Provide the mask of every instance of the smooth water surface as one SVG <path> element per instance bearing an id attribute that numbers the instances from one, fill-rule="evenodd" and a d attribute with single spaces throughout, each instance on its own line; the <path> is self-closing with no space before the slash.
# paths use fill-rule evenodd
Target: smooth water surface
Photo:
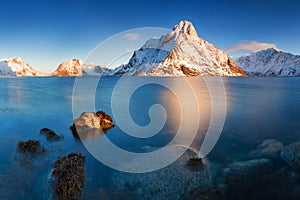
<path id="1" fill-rule="evenodd" d="M 123 189 L 117 188 L 111 183 L 111 175 L 115 171 L 96 160 L 85 148 L 82 143 L 74 138 L 69 128 L 73 121 L 72 100 L 93 103 L 91 98 L 85 94 L 73 96 L 73 86 L 75 78 L 71 77 L 64 78 L 55 77 L 51 78 L 0 78 L 0 199 L 53 199 L 52 191 L 53 181 L 50 176 L 53 162 L 61 156 L 71 152 L 82 152 L 87 158 L 85 166 L 86 170 L 86 178 L 83 199 L 90 199 L 105 193 L 114 199 L 114 191 Z M 258 144 L 267 139 L 276 139 L 286 145 L 300 140 L 300 78 L 223 78 L 227 95 L 227 114 L 225 124 L 220 138 L 216 146 L 206 159 L 216 166 L 223 166 L 231 162 L 244 159 Z M 168 144 L 176 134 L 182 116 L 193 121 L 194 115 L 181 116 L 179 101 L 175 95 L 176 91 L 171 91 L 157 84 L 149 84 L 138 89 L 130 99 L 130 114 L 136 124 L 144 126 L 150 123 L 148 112 L 152 104 L 160 104 L 166 109 L 167 117 L 166 124 L 157 135 L 146 139 L 132 137 L 123 132 L 118 125 L 104 133 L 113 143 L 122 148 L 134 152 L 140 152 L 143 147 L 149 146 L 158 148 Z M 201 112 L 198 133 L 192 147 L 198 151 L 208 126 L 211 108 L 210 98 L 204 81 L 200 78 L 188 78 L 197 95 Z M 114 87 L 119 78 L 115 77 L 105 77 L 100 80 L 95 97 L 95 109 L 105 111 L 112 116 L 111 98 Z M 24 155 L 17 152 L 16 146 L 19 140 L 38 139 L 48 150 L 46 154 L 36 156 Z M 43 136 L 39 135 L 39 130 L 45 127 L 52 129 L 57 133 L 64 136 L 64 140 L 53 142 L 47 141 Z M 178 78 L 159 78 L 166 82 L 174 84 L 175 88 L 184 92 L 185 88 L 178 84 Z M 86 79 L 87 84 L 81 86 L 88 90 L 89 86 L 88 81 L 96 77 L 79 77 L 79 79 Z M 134 85 L 137 79 L 148 79 L 144 77 L 129 77 L 129 83 Z M 87 140 L 101 140 L 102 135 L 86 137 Z M 180 100 L 188 103 L 193 96 L 185 93 L 185 98 Z M 189 134 L 190 125 L 185 123 L 186 134 Z M 126 197 L 128 191 L 131 195 L 129 190 L 122 194 Z"/>

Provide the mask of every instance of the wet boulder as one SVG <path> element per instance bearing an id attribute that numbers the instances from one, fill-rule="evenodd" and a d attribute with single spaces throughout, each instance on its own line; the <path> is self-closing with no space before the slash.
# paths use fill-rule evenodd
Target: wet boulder
<path id="1" fill-rule="evenodd" d="M 96 112 L 96 114 L 100 119 L 107 120 L 111 122 L 112 122 L 112 117 L 107 114 L 103 111 L 100 111 Z"/>
<path id="2" fill-rule="evenodd" d="M 64 156 L 55 161 L 53 170 L 51 174 L 52 177 L 55 177 L 54 192 L 57 198 L 60 199 L 76 199 L 80 197 L 83 191 L 85 178 L 85 171 L 84 166 L 85 158 L 82 154 L 78 153 L 71 153 L 66 156 Z"/>
<path id="3" fill-rule="evenodd" d="M 52 141 L 54 141 L 59 140 L 63 138 L 63 136 L 58 135 L 52 130 L 47 128 L 43 128 L 40 130 L 40 134 L 42 135 L 46 135 L 47 140 Z"/>
<path id="4" fill-rule="evenodd" d="M 26 141 L 21 141 L 19 142 L 17 147 L 19 152 L 24 153 L 28 152 L 29 153 L 42 153 L 46 151 L 44 147 L 42 146 L 38 140 L 28 140 Z"/>
<path id="5" fill-rule="evenodd" d="M 100 111 L 96 112 L 96 115 L 99 119 L 100 123 L 100 127 L 105 130 L 114 127 L 113 121 L 111 116 L 110 116 L 103 111 Z"/>
<path id="6" fill-rule="evenodd" d="M 70 127 L 72 131 L 74 136 L 79 139 L 79 138 L 83 137 L 83 138 L 96 136 L 100 134 L 102 130 L 106 130 L 111 128 L 114 127 L 113 120 L 112 122 L 112 117 L 108 115 L 105 112 L 101 111 L 96 112 L 98 113 L 90 112 L 86 112 L 82 113 L 80 117 L 76 118 L 73 122 L 73 125 Z"/>
<path id="7" fill-rule="evenodd" d="M 291 144 L 283 148 L 280 154 L 281 158 L 296 171 L 299 173 L 300 173 L 300 142 L 296 142 L 296 143 Z"/>

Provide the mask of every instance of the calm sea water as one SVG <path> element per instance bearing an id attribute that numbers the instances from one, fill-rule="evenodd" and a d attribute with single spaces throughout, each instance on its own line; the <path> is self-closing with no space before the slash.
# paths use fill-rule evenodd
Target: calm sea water
<path id="1" fill-rule="evenodd" d="M 114 198 L 112 191 L 117 191 L 111 183 L 111 177 L 116 171 L 99 162 L 87 151 L 82 143 L 74 138 L 69 128 L 73 121 L 72 100 L 92 103 L 92 99 L 84 93 L 73 97 L 73 87 L 76 78 L 0 78 L 0 199 L 53 199 L 52 192 L 53 182 L 50 177 L 53 162 L 59 157 L 70 152 L 81 152 L 88 158 L 85 165 L 86 171 L 86 178 L 83 199 L 89 199 L 106 192 L 110 197 Z M 216 146 L 207 158 L 208 162 L 214 163 L 219 166 L 225 165 L 231 162 L 244 159 L 258 144 L 267 139 L 276 139 L 286 145 L 300 140 L 300 78 L 223 78 L 227 95 L 227 115 L 221 136 Z M 181 116 L 178 101 L 175 96 L 176 91 L 171 91 L 157 84 L 150 84 L 142 87 L 133 94 L 130 101 L 130 113 L 133 120 L 140 126 L 146 126 L 150 121 L 148 111 L 151 105 L 159 103 L 165 107 L 168 117 L 167 122 L 161 131 L 153 137 L 145 139 L 131 137 L 125 134 L 117 125 L 105 133 L 112 142 L 124 149 L 135 152 L 144 146 L 161 147 L 170 142 L 179 126 Z M 199 148 L 208 125 L 211 107 L 210 100 L 204 81 L 200 78 L 190 78 L 189 82 L 197 94 L 202 113 L 197 136 L 193 144 L 194 149 Z M 104 77 L 100 80 L 95 97 L 95 110 L 103 110 L 112 116 L 111 98 L 115 84 L 118 82 L 119 78 Z M 18 141 L 27 139 L 38 139 L 48 150 L 47 154 L 32 157 L 18 153 L 16 148 Z M 55 142 L 47 142 L 44 137 L 39 135 L 39 130 L 44 127 L 51 128 L 57 133 L 64 136 L 63 140 Z M 173 84 L 177 91 L 186 91 L 184 87 L 178 83 L 179 78 L 156 78 Z M 139 80 L 149 78 L 135 77 L 129 77 L 128 85 L 133 85 Z M 82 77 L 78 79 L 86 80 L 87 84 L 80 86 L 89 90 L 89 80 L 97 79 L 92 77 Z M 182 101 L 189 102 L 191 97 L 188 93 Z M 87 138 L 87 140 L 101 140 L 101 136 Z M 184 124 L 188 134 L 190 124 Z M 193 119 L 193 115 L 185 117 Z M 118 98 L 123 98 L 121 93 Z"/>

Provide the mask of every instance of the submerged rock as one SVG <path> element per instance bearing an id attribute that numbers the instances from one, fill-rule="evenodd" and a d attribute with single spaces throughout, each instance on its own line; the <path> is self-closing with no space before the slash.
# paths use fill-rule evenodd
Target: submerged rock
<path id="1" fill-rule="evenodd" d="M 186 167 L 192 170 L 201 170 L 201 169 L 204 165 L 202 158 L 194 157 L 191 158 L 187 160 L 185 166 L 186 164 Z"/>
<path id="2" fill-rule="evenodd" d="M 108 115 L 105 112 L 101 111 L 96 112 L 98 113 L 90 112 L 85 112 L 81 114 L 81 116 L 77 118 L 73 121 L 73 125 L 70 127 L 72 131 L 74 136 L 79 139 L 79 138 L 84 137 L 82 138 L 92 137 L 96 136 L 100 134 L 102 130 L 106 130 L 111 128 L 114 127 L 113 120 L 112 122 L 112 117 Z"/>
<path id="3" fill-rule="evenodd" d="M 133 191 L 133 192 L 137 199 L 184 199 L 193 191 L 198 190 L 202 192 L 209 190 L 212 186 L 212 181 L 210 172 L 208 167 L 206 163 L 197 159 L 195 161 L 196 153 L 188 149 L 181 157 L 170 165 L 166 167 L 156 171 L 145 173 L 138 174 L 132 173 L 117 172 L 117 171 L 113 173 L 112 178 L 113 185 L 119 189 L 128 190 Z M 187 161 L 192 165 L 198 166 L 201 162 L 201 169 L 197 170 L 189 170 L 186 165 L 187 165 Z M 134 162 L 128 162 L 123 165 L 129 165 Z M 178 146 L 178 151 L 185 147 Z M 146 165 L 148 163 L 140 163 Z"/>
<path id="4" fill-rule="evenodd" d="M 280 152 L 283 147 L 284 147 L 282 143 L 280 141 L 273 139 L 268 139 L 264 141 L 259 145 L 258 145 L 256 149 L 250 152 L 249 156 L 251 157 L 249 158 L 270 158 L 275 160 L 279 160 L 280 158 Z"/>
<path id="5" fill-rule="evenodd" d="M 54 168 L 51 174 L 51 176 L 55 177 L 56 181 L 54 187 L 54 192 L 58 199 L 75 199 L 81 196 L 82 192 L 83 192 L 85 176 L 85 171 L 84 166 L 85 158 L 82 154 L 78 153 L 71 153 L 66 156 L 64 156 L 57 160 L 54 164 Z"/>
<path id="6" fill-rule="evenodd" d="M 90 192 L 84 195 L 85 199 L 92 200 L 130 200 L 136 200 L 136 198 L 132 192 L 133 191 L 125 190 L 113 189 L 109 189 L 97 188 L 99 189 L 95 189 L 95 191 Z"/>
<path id="7" fill-rule="evenodd" d="M 225 183 L 234 186 L 241 186 L 241 184 L 245 183 L 246 185 L 249 181 L 253 180 L 257 180 L 258 177 L 267 173 L 271 173 L 273 168 L 273 165 L 270 159 L 264 158 L 260 158 L 262 159 L 255 159 L 251 160 L 234 162 L 235 163 L 230 164 L 224 169 L 222 173 L 223 173 Z"/>
<path id="8" fill-rule="evenodd" d="M 300 173 L 300 142 L 296 142 L 296 143 L 291 144 L 283 148 L 280 154 L 281 158 L 296 171 L 299 173 Z"/>
<path id="9" fill-rule="evenodd" d="M 42 153 L 46 151 L 44 147 L 42 146 L 38 140 L 29 140 L 25 141 L 20 141 L 18 144 L 18 151 L 24 153 L 28 152 L 29 153 Z"/>
<path id="10" fill-rule="evenodd" d="M 43 128 L 40 130 L 40 134 L 46 135 L 47 140 L 53 140 L 51 141 L 58 140 L 59 140 L 63 138 L 63 136 L 60 136 L 56 134 L 53 130 L 47 128 Z"/>
<path id="11" fill-rule="evenodd" d="M 228 200 L 231 198 L 226 197 L 226 194 L 223 194 L 221 190 L 215 189 L 211 189 L 206 191 L 205 192 L 197 190 L 194 191 L 185 198 L 183 199 L 188 200 Z"/>
<path id="12" fill-rule="evenodd" d="M 270 159 L 264 158 L 259 158 L 261 159 L 256 159 L 244 161 L 240 161 L 230 164 L 225 168 L 223 170 L 217 180 L 217 187 L 227 195 L 242 198 L 246 191 L 250 191 L 254 188 L 258 186 L 263 187 L 266 176 L 267 176 L 273 172 L 273 163 Z"/>

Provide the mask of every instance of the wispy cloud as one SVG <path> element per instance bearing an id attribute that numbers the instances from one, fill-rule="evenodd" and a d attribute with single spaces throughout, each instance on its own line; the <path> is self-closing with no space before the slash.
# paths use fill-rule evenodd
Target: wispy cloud
<path id="1" fill-rule="evenodd" d="M 134 51 L 134 50 L 127 48 L 125 48 L 125 52 L 128 53 L 133 53 Z"/>
<path id="2" fill-rule="evenodd" d="M 255 41 L 240 41 L 240 42 L 234 45 L 230 46 L 225 49 L 226 52 L 231 53 L 237 52 L 242 50 L 246 50 L 250 51 L 255 52 L 266 49 L 271 48 L 277 48 L 276 44 L 268 43 L 259 42 Z"/>
<path id="3" fill-rule="evenodd" d="M 124 38 L 130 40 L 137 40 L 142 36 L 138 33 L 127 33 L 123 35 Z"/>

